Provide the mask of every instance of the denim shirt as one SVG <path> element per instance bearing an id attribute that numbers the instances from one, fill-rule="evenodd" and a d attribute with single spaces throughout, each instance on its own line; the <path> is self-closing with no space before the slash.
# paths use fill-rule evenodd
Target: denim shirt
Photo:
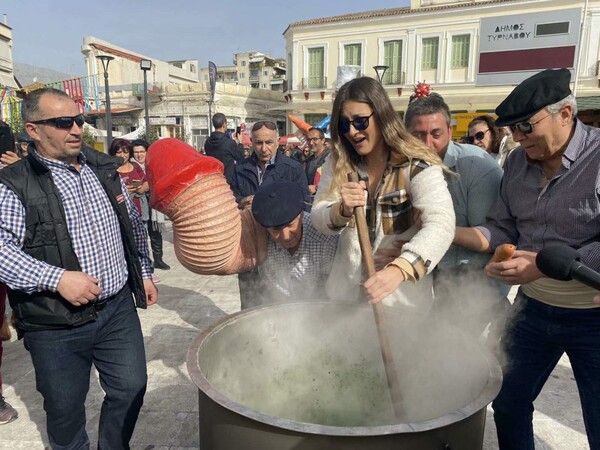
<path id="1" fill-rule="evenodd" d="M 453 202 L 456 218 L 456 225 L 462 227 L 473 227 L 483 225 L 488 212 L 495 203 L 498 197 L 503 172 L 493 157 L 479 147 L 468 144 L 458 144 L 450 142 L 443 160 L 444 164 L 458 175 L 444 173 Z M 490 254 L 471 251 L 453 244 L 437 266 L 441 269 L 446 269 L 461 265 L 467 265 L 472 268 L 482 269 L 490 258 Z"/>

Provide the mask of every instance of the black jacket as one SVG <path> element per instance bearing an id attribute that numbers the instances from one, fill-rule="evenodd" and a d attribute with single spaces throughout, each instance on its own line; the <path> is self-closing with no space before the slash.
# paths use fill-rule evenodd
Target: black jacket
<path id="1" fill-rule="evenodd" d="M 25 208 L 26 232 L 22 251 L 33 257 L 51 265 L 73 271 L 81 270 L 67 227 L 65 214 L 59 191 L 53 181 L 51 171 L 35 153 L 31 151 L 26 159 L 0 170 L 0 183 L 4 184 L 16 194 Z M 92 304 L 76 307 L 61 297 L 57 292 L 43 291 L 30 294 L 15 290 L 9 290 L 9 299 L 11 307 L 15 313 L 18 327 L 22 331 L 67 328 L 84 324 L 97 318 Z M 129 276 L 128 283 L 135 298 L 137 307 L 146 308 L 146 299 L 142 277 L 142 270 L 129 216 L 125 202 L 118 203 L 117 197 L 123 196 L 120 179 L 116 170 L 122 160 L 89 149 L 83 149 L 88 165 L 94 172 L 102 185 L 117 216 L 120 226 Z"/>
<path id="2" fill-rule="evenodd" d="M 305 202 L 307 211 L 310 210 L 311 197 L 308 188 L 307 180 L 303 165 L 297 161 L 285 156 L 281 152 L 277 152 L 275 163 L 267 167 L 266 171 L 263 177 L 262 184 L 267 184 L 277 180 L 284 180 L 297 182 L 301 186 L 304 193 Z M 260 185 L 258 175 L 258 164 L 256 155 L 254 154 L 235 165 L 231 187 L 238 203 L 244 198 L 250 195 L 254 195 Z"/>
<path id="3" fill-rule="evenodd" d="M 322 153 L 318 156 L 312 155 L 305 163 L 305 169 L 309 185 L 315 185 L 315 176 L 318 169 L 322 166 L 329 155 L 329 150 L 327 149 Z"/>
<path id="4" fill-rule="evenodd" d="M 227 180 L 231 185 L 234 165 L 244 159 L 243 152 L 243 147 L 225 134 L 221 132 L 215 131 L 210 136 L 203 146 L 207 155 L 215 158 L 222 162 L 224 166 L 224 173 Z"/>

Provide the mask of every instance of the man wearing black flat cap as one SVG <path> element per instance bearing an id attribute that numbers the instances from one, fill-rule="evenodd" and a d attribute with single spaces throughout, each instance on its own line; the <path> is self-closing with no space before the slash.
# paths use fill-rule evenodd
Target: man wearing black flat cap
<path id="1" fill-rule="evenodd" d="M 252 204 L 252 213 L 255 220 L 266 229 L 269 235 L 266 260 L 258 269 L 263 287 L 262 295 L 255 298 L 253 304 L 247 306 L 293 300 L 326 299 L 324 285 L 332 266 L 337 244 L 337 235 L 324 235 L 315 230 L 310 219 L 310 214 L 304 211 L 305 204 L 304 191 L 297 182 L 279 180 L 260 187 L 254 196 Z"/>
<path id="2" fill-rule="evenodd" d="M 305 200 L 305 210 L 310 211 L 310 194 L 308 190 L 307 180 L 302 165 L 290 158 L 277 151 L 278 141 L 278 131 L 276 123 L 266 120 L 254 122 L 251 132 L 253 155 L 236 164 L 234 168 L 230 185 L 240 209 L 250 209 L 255 193 L 261 186 L 265 186 L 277 180 L 286 180 L 296 182 L 302 186 Z M 240 292 L 240 302 L 243 309 L 253 302 L 256 291 L 261 291 L 260 280 L 255 270 L 238 274 L 238 281 Z"/>
<path id="3" fill-rule="evenodd" d="M 570 71 L 565 69 L 543 71 L 523 81 L 496 109 L 496 125 L 510 127 L 514 140 L 520 144 L 507 159 L 498 201 L 490 211 L 485 226 L 474 228 L 457 228 L 455 243 L 477 251 L 490 252 L 503 243 L 515 243 L 517 250 L 509 261 L 488 264 L 484 270 L 486 275 L 512 285 L 521 285 L 515 301 L 515 312 L 504 339 L 507 355 L 503 386 L 493 405 L 500 449 L 534 449 L 532 420 L 534 408 L 533 403 L 563 353 L 568 355 L 578 386 L 588 440 L 592 450 L 600 448 L 600 308 L 592 300 L 597 291 L 575 280 L 561 281 L 545 278 L 536 265 L 536 255 L 543 248 L 554 245 L 568 245 L 577 251 L 585 265 L 596 271 L 600 271 L 600 130 L 583 124 L 576 118 L 577 108 L 576 101 L 570 89 Z"/>

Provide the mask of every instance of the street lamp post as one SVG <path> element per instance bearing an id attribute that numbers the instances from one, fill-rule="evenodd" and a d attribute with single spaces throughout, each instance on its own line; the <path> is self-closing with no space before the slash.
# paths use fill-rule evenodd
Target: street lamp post
<path id="1" fill-rule="evenodd" d="M 210 95 L 208 102 L 208 110 L 209 108 L 208 115 L 209 115 L 208 120 L 208 124 L 209 136 L 211 132 L 212 134 L 212 105 L 214 104 L 214 100 L 212 97 L 212 95 Z"/>
<path id="2" fill-rule="evenodd" d="M 146 141 L 150 142 L 150 136 L 149 113 L 148 100 L 147 77 L 147 72 L 151 69 L 152 65 L 152 61 L 143 59 L 140 62 L 140 67 L 143 72 L 144 80 L 144 97 L 145 119 L 145 131 Z"/>
<path id="3" fill-rule="evenodd" d="M 375 71 L 379 82 L 382 84 L 383 78 L 386 71 L 389 67 L 390 66 L 380 65 L 375 65 L 377 66 L 373 66 L 373 68 Z"/>
<path id="4" fill-rule="evenodd" d="M 108 69 L 109 63 L 115 58 L 107 55 L 100 55 L 96 57 L 102 62 L 104 74 L 105 86 L 105 105 L 107 136 L 107 148 L 112 142 L 112 121 L 111 117 L 110 96 L 109 90 Z"/>

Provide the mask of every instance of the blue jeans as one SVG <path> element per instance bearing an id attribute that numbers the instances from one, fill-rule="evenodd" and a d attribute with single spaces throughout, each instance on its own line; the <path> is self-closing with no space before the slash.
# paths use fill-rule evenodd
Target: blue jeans
<path id="1" fill-rule="evenodd" d="M 140 323 L 129 288 L 126 286 L 106 303 L 103 309 L 99 310 L 97 320 L 75 328 L 57 330 L 29 331 L 24 334 L 24 345 L 30 353 L 35 370 L 37 390 L 42 394 L 47 418 L 47 429 L 50 443 L 53 449 L 70 450 L 89 448 L 89 441 L 85 428 L 86 422 L 85 401 L 90 382 L 90 371 L 93 364 L 98 371 L 101 386 L 105 393 L 100 415 L 98 448 L 114 450 L 129 448 L 129 443 L 142 404 L 147 382 L 147 376 L 144 346 Z"/>
<path id="2" fill-rule="evenodd" d="M 563 353 L 568 355 L 579 391 L 584 421 L 590 448 L 594 450 L 600 449 L 600 308 L 586 309 L 571 309 L 550 306 L 528 297 L 519 291 L 515 306 L 518 312 L 504 341 L 507 353 L 507 367 L 505 367 L 503 384 L 499 394 L 492 404 L 500 449 L 513 450 L 534 450 L 533 421 L 534 402 Z"/>

